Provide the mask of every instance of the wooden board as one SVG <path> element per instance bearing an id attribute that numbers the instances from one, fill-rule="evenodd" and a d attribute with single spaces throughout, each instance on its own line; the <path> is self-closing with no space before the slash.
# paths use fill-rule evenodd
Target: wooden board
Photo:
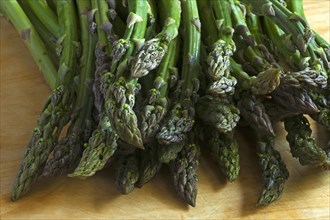
<path id="1" fill-rule="evenodd" d="M 31 192 L 17 202 L 11 202 L 9 198 L 12 184 L 17 172 L 24 151 L 24 147 L 29 138 L 36 119 L 50 91 L 43 79 L 22 41 L 9 23 L 1 17 L 1 44 L 0 48 L 1 56 L 1 167 L 1 219 L 149 219 L 232 219 L 236 218 L 261 219 L 330 219 L 330 180 L 329 173 L 310 167 L 302 167 L 297 160 L 292 157 L 285 139 L 285 133 L 281 124 L 275 128 L 278 135 L 276 143 L 290 173 L 282 198 L 268 207 L 256 208 L 255 203 L 259 195 L 261 178 L 259 172 L 253 143 L 246 130 L 241 130 L 238 139 L 240 145 L 241 169 L 238 180 L 233 183 L 227 183 L 224 177 L 219 171 L 215 163 L 202 157 L 199 172 L 199 190 L 197 200 L 197 206 L 193 208 L 187 206 L 177 197 L 173 188 L 168 169 L 165 165 L 161 172 L 150 183 L 128 195 L 120 195 L 114 185 L 114 170 L 110 166 L 89 179 L 81 180 L 64 177 L 46 180 L 42 180 L 36 184 Z M 306 13 L 312 27 L 322 35 L 325 39 L 330 40 L 329 22 L 330 14 L 330 0 L 305 0 Z M 325 144 L 329 136 L 324 129 L 314 126 L 314 135 L 318 137 L 321 144 Z"/>

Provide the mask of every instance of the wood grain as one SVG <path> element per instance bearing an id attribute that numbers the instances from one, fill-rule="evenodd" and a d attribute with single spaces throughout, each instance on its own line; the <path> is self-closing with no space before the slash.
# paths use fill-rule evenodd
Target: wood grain
<path id="1" fill-rule="evenodd" d="M 150 219 L 233 219 L 237 218 L 252 219 L 330 219 L 330 179 L 329 172 L 323 172 L 314 168 L 301 166 L 296 159 L 292 158 L 285 140 L 285 133 L 281 124 L 275 128 L 278 135 L 276 141 L 277 147 L 286 163 L 290 173 L 282 198 L 268 207 L 256 208 L 255 203 L 258 197 L 261 179 L 255 156 L 254 144 L 246 130 L 240 130 L 238 140 L 240 145 L 241 165 L 240 175 L 237 181 L 233 183 L 227 183 L 217 168 L 215 163 L 202 157 L 199 173 L 200 182 L 196 208 L 191 208 L 185 205 L 176 196 L 167 168 L 164 166 L 160 174 L 144 187 L 134 190 L 130 195 L 120 195 L 115 188 L 113 167 L 107 168 L 87 180 L 79 180 L 66 177 L 46 180 L 42 180 L 36 184 L 31 192 L 17 202 L 11 202 L 9 198 L 11 187 L 19 166 L 24 150 L 24 146 L 29 138 L 36 119 L 50 91 L 23 43 L 13 28 L 8 22 L 1 18 L 1 26 L 0 30 L 1 40 L 0 50 L 1 60 L 1 140 L 0 144 L 1 174 L 1 219 Z M 312 27 L 330 42 L 330 0 L 305 0 L 306 15 Z M 324 144 L 329 138 L 329 134 L 321 128 L 315 126 L 314 135 L 319 138 L 319 143 Z"/>

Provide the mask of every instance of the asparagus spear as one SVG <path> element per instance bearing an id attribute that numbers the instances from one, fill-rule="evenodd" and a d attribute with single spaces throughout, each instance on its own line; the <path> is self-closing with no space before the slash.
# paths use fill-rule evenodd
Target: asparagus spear
<path id="1" fill-rule="evenodd" d="M 238 144 L 234 136 L 234 132 L 221 133 L 217 129 L 211 128 L 207 128 L 207 132 L 204 133 L 207 138 L 208 142 L 207 142 L 211 152 L 211 155 L 218 164 L 222 173 L 225 175 L 228 181 L 233 182 L 237 177 L 240 169 L 239 162 L 238 148 Z"/>
<path id="2" fill-rule="evenodd" d="M 171 71 L 176 71 L 175 66 L 178 57 L 179 49 L 179 41 L 177 37 L 170 43 L 169 48 L 156 74 L 156 77 L 153 83 L 153 87 L 148 91 L 148 96 L 145 104 L 142 109 L 141 114 L 141 126 L 140 126 L 142 137 L 144 142 L 148 142 L 159 130 L 160 124 L 164 117 L 167 111 L 168 107 L 168 103 L 167 96 L 169 88 L 169 82 Z"/>
<path id="3" fill-rule="evenodd" d="M 257 75 L 263 80 L 255 82 L 264 84 L 264 80 L 270 84 L 269 88 L 266 92 L 270 93 L 278 86 L 280 81 L 280 77 L 282 70 L 278 64 L 277 65 L 272 58 L 270 63 L 266 54 L 257 45 L 249 29 L 244 16 L 240 8 L 238 3 L 232 0 L 229 0 L 229 3 L 232 14 L 233 26 L 235 29 L 235 42 L 238 48 L 235 54 L 236 60 L 241 63 L 244 70 L 253 75 Z M 255 93 L 259 95 L 257 90 Z M 257 88 L 260 86 L 256 86 Z"/>
<path id="4" fill-rule="evenodd" d="M 199 164 L 198 160 L 200 153 L 200 149 L 198 145 L 193 142 L 191 139 L 183 148 L 175 159 L 169 163 L 170 168 L 173 176 L 174 184 L 176 190 L 180 198 L 184 200 L 188 204 L 195 207 L 196 203 L 197 191 L 197 186 L 198 178 L 197 171 Z"/>
<path id="5" fill-rule="evenodd" d="M 276 0 L 243 0 L 242 2 L 250 6 L 256 14 L 265 16 L 271 19 L 275 23 L 287 34 L 293 36 L 286 40 L 292 40 L 296 48 L 299 50 L 303 57 L 310 57 L 309 64 L 319 71 L 327 78 L 327 72 L 329 69 L 329 62 L 325 53 L 323 49 L 318 46 L 315 41 L 313 33 L 307 22 L 301 17 L 297 14 L 293 13 L 286 8 L 280 3 Z"/>
<path id="6" fill-rule="evenodd" d="M 140 156 L 139 158 L 140 162 L 139 171 L 139 178 L 137 184 L 137 185 L 141 187 L 142 186 L 148 182 L 157 174 L 160 169 L 162 164 L 159 160 L 157 156 L 158 148 L 159 150 L 158 145 L 156 141 L 154 139 L 154 141 L 150 143 L 145 146 L 145 150 L 139 152 Z"/>
<path id="7" fill-rule="evenodd" d="M 191 131 L 194 121 L 194 106 L 197 96 L 197 92 L 199 88 L 198 74 L 199 70 L 199 62 L 201 37 L 200 34 L 200 22 L 196 0 L 181 2 L 183 27 L 183 41 L 184 39 L 182 74 L 182 84 L 177 85 L 181 89 L 179 97 L 174 105 L 167 118 L 164 122 L 157 136 L 158 142 L 164 144 L 177 143 L 183 141 L 186 137 L 187 132 Z"/>
<path id="8" fill-rule="evenodd" d="M 276 90 L 271 94 L 273 102 L 292 112 L 307 114 L 311 114 L 315 113 L 319 111 L 317 107 L 305 89 L 298 89 L 300 88 L 293 87 L 289 84 L 282 82 Z"/>
<path id="9" fill-rule="evenodd" d="M 177 37 L 179 25 L 180 25 L 181 13 L 180 0 L 170 0 L 172 1 L 164 0 L 160 0 L 158 3 L 160 8 L 164 11 L 163 17 L 166 17 L 162 31 L 156 35 L 156 37 L 147 41 L 142 47 L 138 54 L 135 57 L 132 63 L 131 70 L 131 77 L 141 77 L 146 75 L 152 70 L 156 68 L 161 62 L 167 51 L 170 44 L 173 39 Z"/>
<path id="10" fill-rule="evenodd" d="M 32 24 L 43 42 L 48 52 L 49 57 L 52 61 L 55 68 L 58 68 L 59 58 L 57 54 L 57 47 L 58 35 L 57 37 L 51 34 L 44 25 L 33 12 L 29 5 L 28 6 L 27 1 L 19 1 L 19 3 L 22 8 L 26 14 L 26 15 Z"/>
<path id="11" fill-rule="evenodd" d="M 106 110 L 114 125 L 116 131 L 119 137 L 129 143 L 139 148 L 143 148 L 143 144 L 140 132 L 137 125 L 137 117 L 133 110 L 135 103 L 135 96 L 139 90 L 139 85 L 136 79 L 131 79 L 127 76 L 128 68 L 128 58 L 135 53 L 144 37 L 147 23 L 147 4 L 146 0 L 138 1 L 129 0 L 128 3 L 129 10 L 131 11 L 127 21 L 127 28 L 123 39 L 120 39 L 114 44 L 112 54 L 113 59 L 112 72 L 116 72 L 116 80 L 110 87 L 107 92 L 106 101 Z"/>
<path id="12" fill-rule="evenodd" d="M 57 9 L 59 17 L 60 28 L 60 32 L 63 37 L 61 52 L 60 65 L 58 72 L 58 78 L 55 89 L 49 97 L 45 106 L 37 121 L 37 126 L 34 130 L 31 138 L 26 148 L 26 151 L 17 177 L 14 184 L 12 195 L 12 200 L 16 200 L 21 196 L 28 192 L 32 185 L 37 179 L 44 167 L 46 161 L 55 144 L 56 144 L 63 127 L 69 122 L 72 109 L 72 103 L 74 103 L 74 95 L 72 87 L 73 78 L 75 74 L 76 54 L 76 46 L 74 42 L 77 42 L 77 28 L 75 11 L 73 2 L 69 0 L 61 0 L 57 2 Z M 7 10 L 14 12 L 16 11 L 18 6 L 16 1 L 1 1 L 1 6 Z M 29 37 L 29 31 L 25 34 Z"/>
<path id="13" fill-rule="evenodd" d="M 252 90 L 252 92 L 259 95 L 262 94 L 267 94 L 274 90 L 278 86 L 279 82 L 280 70 L 271 70 L 260 73 L 257 77 L 253 76 L 249 76 L 246 72 L 243 71 L 241 66 L 232 58 L 230 58 L 230 72 L 232 76 L 236 79 L 239 85 L 238 88 L 241 90 Z M 208 47 L 212 47 L 212 42 L 216 42 L 218 39 L 217 30 L 215 19 L 208 15 L 209 7 L 209 1 L 200 0 L 198 1 L 201 18 L 203 24 L 208 24 L 203 26 L 204 30 L 202 36 L 204 40 Z M 216 86 L 226 94 L 235 91 L 231 89 L 234 84 L 231 85 L 224 82 L 223 86 Z M 230 79 L 228 82 L 232 82 Z"/>
<path id="14" fill-rule="evenodd" d="M 92 98 L 92 94 L 90 94 L 90 90 L 87 83 L 91 81 L 93 77 L 92 75 L 94 71 L 95 66 L 93 61 L 95 57 L 94 52 L 96 44 L 96 35 L 89 30 L 90 23 L 94 15 L 89 1 L 77 1 L 78 11 L 80 15 L 80 23 L 82 51 L 82 55 L 80 59 L 80 69 L 79 86 L 76 104 L 74 105 L 78 112 L 76 118 L 74 118 L 65 137 L 54 147 L 53 156 L 50 160 L 48 160 L 43 172 L 43 176 L 54 176 L 67 173 L 72 172 L 78 163 L 82 153 L 82 148 L 85 141 L 88 141 L 88 139 L 91 134 L 90 130 L 91 122 L 91 114 L 93 102 Z M 87 135 L 88 138 L 83 137 Z"/>
<path id="15" fill-rule="evenodd" d="M 299 14 L 307 23 L 307 20 L 304 13 L 303 2 L 303 0 L 286 0 L 287 8 L 293 12 Z M 320 36 L 317 32 L 313 31 L 313 33 L 315 36 L 315 40 L 318 45 L 323 48 L 325 54 L 326 54 L 328 62 L 329 60 L 330 62 L 330 45 L 324 38 Z"/>
<path id="16" fill-rule="evenodd" d="M 5 15 L 12 23 L 19 34 L 24 41 L 24 42 L 43 75 L 47 83 L 51 88 L 55 88 L 55 84 L 57 76 L 56 69 L 50 58 L 49 54 L 46 48 L 39 35 L 36 31 L 34 27 L 16 0 L 12 1 L 0 1 L 1 10 Z"/>
<path id="17" fill-rule="evenodd" d="M 297 158 L 302 165 L 308 165 L 321 166 L 325 168 L 329 168 L 330 164 L 330 160 L 327 156 L 326 152 L 315 143 L 315 138 L 311 137 L 312 130 L 310 129 L 310 125 L 307 119 L 302 115 L 298 115 L 285 119 L 284 122 L 285 128 L 288 133 L 286 138 L 289 143 L 292 155 Z"/>
<path id="18" fill-rule="evenodd" d="M 249 124 L 252 128 L 253 128 L 260 134 L 268 136 L 275 136 L 275 134 L 269 117 L 266 112 L 265 107 L 254 95 L 247 93 L 243 93 L 238 103 L 238 106 L 240 110 L 240 113 L 243 117 Z"/>
<path id="19" fill-rule="evenodd" d="M 124 156 L 120 156 L 118 159 L 117 164 L 115 184 L 118 190 L 123 194 L 127 194 L 133 191 L 135 185 L 139 178 L 139 162 L 137 152 Z"/>
<path id="20" fill-rule="evenodd" d="M 257 153 L 259 160 L 259 164 L 261 169 L 263 181 L 262 190 L 258 200 L 257 205 L 268 205 L 279 198 L 283 192 L 285 181 L 288 179 L 289 175 L 288 171 L 285 165 L 280 156 L 279 152 L 274 149 L 274 137 L 270 138 L 258 138 L 257 147 Z"/>
<path id="21" fill-rule="evenodd" d="M 59 28 L 58 19 L 56 15 L 48 5 L 46 1 L 47 0 L 37 0 L 39 1 L 32 0 L 28 0 L 26 1 L 31 8 L 32 10 L 41 22 L 53 36 L 59 37 L 60 30 Z"/>
<path id="22" fill-rule="evenodd" d="M 225 133 L 233 130 L 236 126 L 240 118 L 239 114 L 239 110 L 231 101 L 226 98 L 213 97 L 208 95 L 201 97 L 196 105 L 196 111 L 197 117 L 203 121 L 203 122 L 208 124 L 216 128 L 219 132 L 223 132 Z"/>

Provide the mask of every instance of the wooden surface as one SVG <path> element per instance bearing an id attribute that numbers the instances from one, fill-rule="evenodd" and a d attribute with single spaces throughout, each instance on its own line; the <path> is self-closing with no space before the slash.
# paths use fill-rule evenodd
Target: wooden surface
<path id="1" fill-rule="evenodd" d="M 224 177 L 219 171 L 215 163 L 202 157 L 199 172 L 199 190 L 197 200 L 197 206 L 193 208 L 186 206 L 176 195 L 166 166 L 149 184 L 140 189 L 136 189 L 129 195 L 120 195 L 114 185 L 114 173 L 111 167 L 100 172 L 91 178 L 85 180 L 81 180 L 64 177 L 47 180 L 42 180 L 36 184 L 31 192 L 17 202 L 11 202 L 9 198 L 12 184 L 17 172 L 24 151 L 24 147 L 29 138 L 37 116 L 43 105 L 44 101 L 50 92 L 22 41 L 9 23 L 1 17 L 1 47 L 1 141 L 1 219 L 141 219 L 232 219 L 236 218 L 259 219 L 330 219 L 330 181 L 329 172 L 323 172 L 318 169 L 300 166 L 297 160 L 292 158 L 287 145 L 282 125 L 276 127 L 277 135 L 277 148 L 281 153 L 290 173 L 282 198 L 268 207 L 256 208 L 255 203 L 259 195 L 261 178 L 255 157 L 255 152 L 253 143 L 243 129 L 240 133 L 239 138 L 241 161 L 241 169 L 239 177 L 235 183 L 227 183 Z M 329 41 L 330 37 L 329 27 L 330 9 L 330 0 L 305 0 L 306 13 L 312 27 Z M 314 133 L 320 140 L 323 145 L 329 138 L 329 134 L 317 126 Z"/>

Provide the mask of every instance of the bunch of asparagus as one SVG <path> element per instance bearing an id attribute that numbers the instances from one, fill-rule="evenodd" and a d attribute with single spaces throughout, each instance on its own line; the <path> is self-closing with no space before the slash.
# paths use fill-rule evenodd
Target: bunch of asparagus
<path id="1" fill-rule="evenodd" d="M 330 152 L 317 145 L 306 115 L 330 131 L 330 91 L 329 87 L 330 59 L 330 45 L 310 27 L 304 16 L 302 0 L 101 0 L 25 0 L 0 1 L 1 11 L 12 23 L 23 39 L 52 90 L 37 120 L 37 124 L 27 145 L 23 160 L 13 187 L 12 200 L 16 200 L 28 192 L 38 179 L 62 175 L 84 179 L 93 175 L 107 165 L 116 167 L 115 185 L 121 193 L 126 194 L 150 181 L 159 171 L 162 165 L 169 165 L 177 194 L 190 206 L 196 205 L 199 159 L 202 145 L 208 148 L 208 154 L 217 161 L 220 170 L 231 183 L 240 175 L 238 144 L 235 137 L 237 125 L 250 126 L 255 133 L 257 155 L 263 180 L 258 205 L 267 205 L 280 197 L 289 173 L 275 146 L 273 124 L 283 120 L 292 156 L 298 158 L 301 164 L 330 168 Z"/>

